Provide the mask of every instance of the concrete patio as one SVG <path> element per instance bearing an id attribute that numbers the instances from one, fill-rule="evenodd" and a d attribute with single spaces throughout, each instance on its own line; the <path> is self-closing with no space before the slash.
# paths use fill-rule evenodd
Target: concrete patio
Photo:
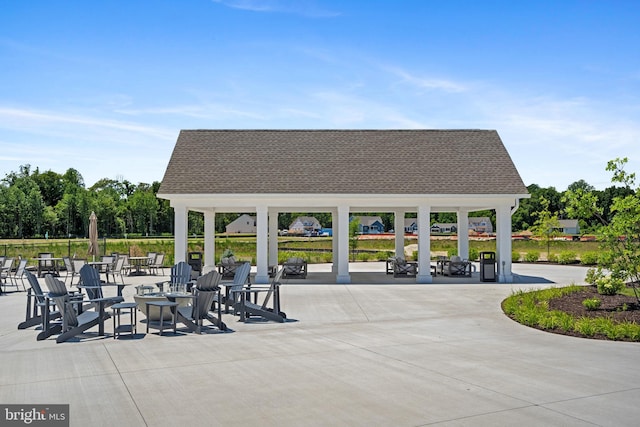
<path id="1" fill-rule="evenodd" d="M 353 264 L 351 285 L 320 284 L 324 273 L 330 278 L 330 265 L 310 266 L 309 280 L 288 280 L 281 289 L 283 309 L 290 320 L 284 324 L 255 321 L 241 324 L 234 315 L 223 316 L 231 331 L 202 334 L 144 334 L 145 324 L 139 321 L 137 336 L 130 338 L 97 337 L 94 332 L 60 345 L 52 338 L 37 343 L 35 329 L 17 330 L 16 325 L 24 318 L 25 292 L 0 295 L 0 404 L 70 403 L 70 426 L 173 426 L 177 425 L 250 426 L 491 426 L 502 425 L 539 426 L 635 426 L 640 415 L 640 344 L 580 339 L 546 333 L 517 324 L 501 313 L 500 302 L 514 290 L 583 283 L 586 268 L 514 264 L 517 284 L 479 283 L 476 275 L 470 279 L 436 278 L 433 284 L 417 285 L 409 279 L 393 279 L 384 274 L 384 263 Z M 160 276 L 126 278 L 131 285 L 154 283 Z M 131 302 L 134 288 L 125 288 L 125 299 Z"/>

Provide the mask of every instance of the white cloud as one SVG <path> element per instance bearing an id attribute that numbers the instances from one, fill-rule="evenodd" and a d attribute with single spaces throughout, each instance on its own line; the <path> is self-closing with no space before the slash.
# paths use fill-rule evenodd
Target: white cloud
<path id="1" fill-rule="evenodd" d="M 267 13 L 285 13 L 298 15 L 315 18 L 326 18 L 340 16 L 339 12 L 334 11 L 323 8 L 317 5 L 315 1 L 309 0 L 212 0 L 214 3 L 218 3 L 231 8 L 254 12 Z"/>
<path id="2" fill-rule="evenodd" d="M 175 137 L 175 132 L 152 126 L 147 126 L 136 123 L 72 114 L 65 114 L 41 110 L 33 110 L 16 108 L 0 107 L 0 128 L 11 129 L 35 133 L 47 133 L 52 132 L 59 135 L 66 134 L 72 135 L 76 138 L 92 138 L 101 133 L 112 131 L 131 133 L 142 135 L 146 137 L 166 139 Z"/>
<path id="3" fill-rule="evenodd" d="M 397 67 L 382 67 L 387 71 L 400 78 L 402 82 L 421 89 L 432 90 L 436 90 L 453 93 L 465 92 L 469 89 L 464 85 L 453 80 L 442 78 L 418 76 L 408 72 L 407 71 Z"/>

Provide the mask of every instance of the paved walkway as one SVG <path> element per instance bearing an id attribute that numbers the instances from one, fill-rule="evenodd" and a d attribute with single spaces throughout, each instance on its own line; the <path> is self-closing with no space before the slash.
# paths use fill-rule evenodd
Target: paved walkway
<path id="1" fill-rule="evenodd" d="M 100 338 L 91 333 L 78 341 L 58 344 L 52 339 L 36 343 L 34 329 L 17 331 L 16 325 L 24 316 L 25 292 L 0 296 L 0 403 L 69 403 L 71 426 L 196 426 L 497 426 L 636 426 L 640 415 L 640 344 L 587 340 L 545 333 L 510 321 L 500 310 L 500 302 L 515 289 L 582 283 L 586 269 L 579 267 L 513 265 L 520 282 L 514 284 L 480 283 L 474 278 L 466 283 L 440 281 L 426 286 L 408 283 L 378 284 L 389 280 L 370 271 L 384 272 L 384 263 L 365 263 L 352 268 L 372 278 L 368 284 L 328 285 L 292 281 L 282 286 L 282 303 L 290 321 L 284 324 L 260 322 L 241 323 L 228 314 L 224 320 L 233 329 L 228 333 L 145 335 L 142 323 L 135 339 Z M 126 279 L 130 284 L 155 282 L 157 277 Z M 314 272 L 330 271 L 327 266 L 312 266 Z M 126 300 L 132 300 L 133 286 L 126 288 Z"/>

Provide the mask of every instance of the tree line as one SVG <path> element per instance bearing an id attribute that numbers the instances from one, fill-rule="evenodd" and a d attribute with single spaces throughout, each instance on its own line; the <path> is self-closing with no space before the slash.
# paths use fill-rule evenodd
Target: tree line
<path id="1" fill-rule="evenodd" d="M 82 176 L 76 169 L 71 168 L 62 174 L 50 170 L 43 172 L 28 165 L 21 165 L 18 171 L 9 172 L 0 182 L 0 238 L 63 238 L 87 237 L 89 217 L 93 210 L 98 218 L 98 230 L 101 237 L 128 237 L 173 235 L 174 213 L 167 200 L 156 198 L 160 182 L 134 184 L 124 179 L 102 179 L 87 189 Z M 513 231 L 527 230 L 535 226 L 540 212 L 545 211 L 559 218 L 570 218 L 567 213 L 569 196 L 578 192 L 588 193 L 592 195 L 597 214 L 579 219 L 581 232 L 597 232 L 603 218 L 609 223 L 613 215 L 611 208 L 614 198 L 635 195 L 635 190 L 628 186 L 612 186 L 602 191 L 597 191 L 583 179 L 570 185 L 567 190 L 560 192 L 553 187 L 543 188 L 535 184 L 527 186 L 532 198 L 522 200 L 519 208 L 512 217 Z M 202 235 L 204 227 L 203 216 L 195 212 L 189 212 L 189 234 Z M 226 225 L 237 218 L 238 214 L 217 214 L 215 227 L 217 232 L 224 232 Z M 280 213 L 278 220 L 279 229 L 286 229 L 297 216 L 306 213 Z M 456 222 L 456 213 L 432 213 L 432 222 L 447 223 Z M 380 213 L 365 213 L 380 216 L 388 230 L 393 228 L 393 213 L 384 212 Z M 331 228 L 331 213 L 313 213 L 323 226 Z M 495 211 L 472 212 L 471 216 L 488 216 L 495 225 Z"/>

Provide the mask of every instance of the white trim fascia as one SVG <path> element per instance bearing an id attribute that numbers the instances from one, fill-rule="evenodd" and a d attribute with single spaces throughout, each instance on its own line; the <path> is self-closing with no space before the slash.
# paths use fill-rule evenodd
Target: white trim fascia
<path id="1" fill-rule="evenodd" d="M 410 211 L 427 202 L 432 206 L 432 212 L 447 211 L 463 207 L 475 210 L 490 209 L 498 205 L 506 204 L 513 206 L 517 199 L 531 197 L 527 194 L 386 194 L 283 194 L 279 193 L 215 194 L 166 194 L 158 193 L 157 197 L 170 200 L 172 206 L 176 205 L 187 205 L 192 210 L 205 210 L 215 207 L 216 212 L 236 212 L 240 211 L 253 212 L 257 205 L 266 205 L 279 211 L 296 210 L 303 207 L 310 212 L 314 210 L 322 211 L 340 205 L 349 205 L 352 211 L 384 211 L 390 208 L 403 208 Z"/>

